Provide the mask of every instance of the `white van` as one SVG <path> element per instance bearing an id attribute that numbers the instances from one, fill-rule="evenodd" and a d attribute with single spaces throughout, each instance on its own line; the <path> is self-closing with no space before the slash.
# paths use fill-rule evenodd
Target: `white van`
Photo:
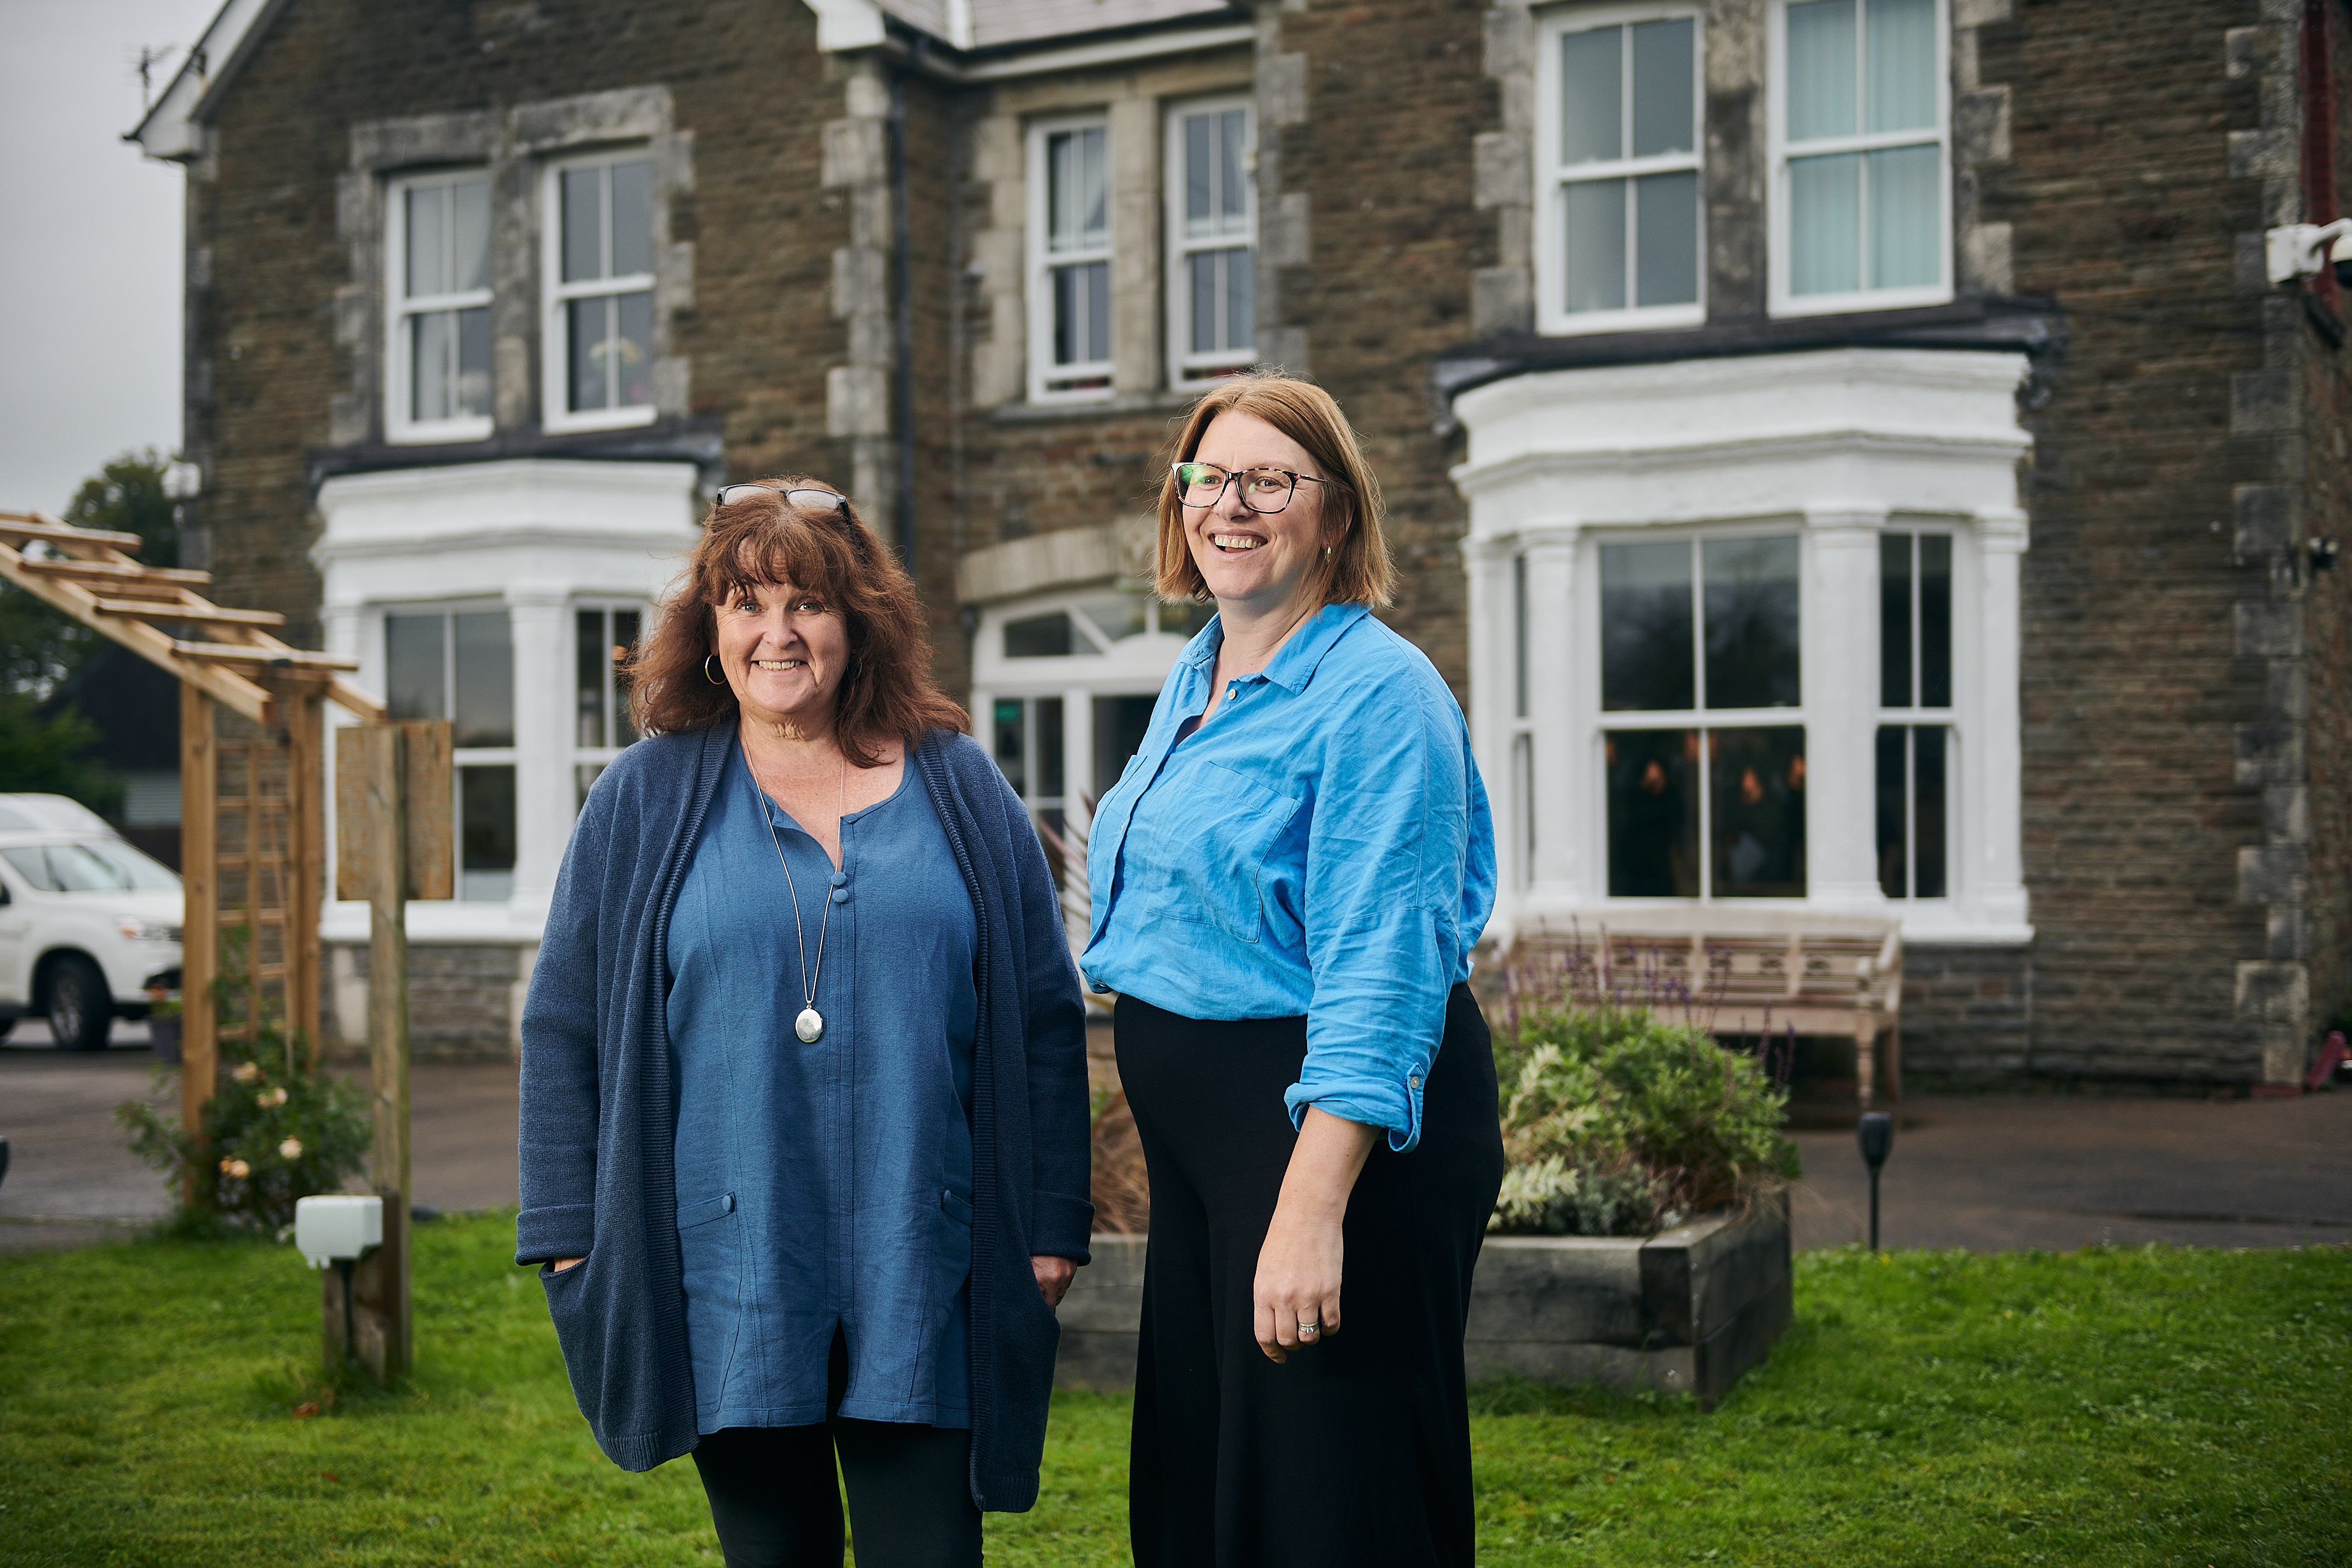
<path id="1" fill-rule="evenodd" d="M 45 1016 L 59 1050 L 103 1050 L 115 1016 L 144 1017 L 149 985 L 178 986 L 184 905 L 180 877 L 118 836 L 100 817 L 63 796 L 0 793 L 0 1033 L 26 1014 Z"/>

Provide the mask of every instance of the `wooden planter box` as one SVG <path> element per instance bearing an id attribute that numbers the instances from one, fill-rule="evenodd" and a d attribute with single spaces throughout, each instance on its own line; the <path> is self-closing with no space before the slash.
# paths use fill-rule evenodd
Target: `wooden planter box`
<path id="1" fill-rule="evenodd" d="M 1788 1201 L 1783 1194 L 1740 1215 L 1724 1211 L 1649 1238 L 1488 1238 L 1481 1252 L 1468 1318 L 1465 1356 L 1473 1380 L 1509 1373 L 1551 1384 L 1597 1383 L 1617 1387 L 1693 1393 L 1706 1409 L 1767 1354 L 1792 1318 Z M 1141 1236 L 1097 1235 L 1092 1239 L 1093 1264 L 1080 1270 L 1058 1313 L 1063 1332 L 1055 1380 L 1063 1386 L 1123 1391 L 1133 1386 L 1145 1245 Z"/>

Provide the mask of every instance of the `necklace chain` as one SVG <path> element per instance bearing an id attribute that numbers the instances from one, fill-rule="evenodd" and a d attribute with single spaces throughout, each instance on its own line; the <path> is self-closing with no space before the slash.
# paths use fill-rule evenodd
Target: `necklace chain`
<path id="1" fill-rule="evenodd" d="M 761 782 L 746 748 L 743 753 L 747 772 L 751 777 L 779 863 L 786 877 L 794 915 L 796 944 L 804 998 L 803 1011 L 795 1022 L 795 1031 L 805 1043 L 814 1043 L 822 1034 L 824 1021 L 814 1004 L 821 971 L 833 899 L 828 889 L 821 918 L 820 939 L 814 973 L 809 963 L 796 885 L 776 832 L 772 800 Z M 845 783 L 848 763 L 844 750 L 836 801 L 837 823 L 845 804 Z"/>

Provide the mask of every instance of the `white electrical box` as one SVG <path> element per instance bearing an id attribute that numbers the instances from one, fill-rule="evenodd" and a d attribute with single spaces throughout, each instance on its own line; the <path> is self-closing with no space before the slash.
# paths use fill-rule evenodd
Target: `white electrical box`
<path id="1" fill-rule="evenodd" d="M 295 1244 L 310 1267 L 323 1268 L 332 1260 L 356 1260 L 367 1250 L 383 1243 L 383 1199 L 378 1196 L 321 1195 L 298 1199 L 295 1224 Z"/>

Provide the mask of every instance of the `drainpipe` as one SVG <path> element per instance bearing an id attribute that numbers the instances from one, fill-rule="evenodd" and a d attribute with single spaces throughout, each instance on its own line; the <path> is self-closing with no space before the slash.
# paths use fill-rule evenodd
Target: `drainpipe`
<path id="1" fill-rule="evenodd" d="M 914 395 L 911 360 L 911 271 L 906 140 L 905 69 L 893 68 L 890 86 L 890 163 L 894 263 L 894 420 L 898 445 L 897 510 L 898 546 L 902 565 L 912 577 L 916 570 Z"/>

